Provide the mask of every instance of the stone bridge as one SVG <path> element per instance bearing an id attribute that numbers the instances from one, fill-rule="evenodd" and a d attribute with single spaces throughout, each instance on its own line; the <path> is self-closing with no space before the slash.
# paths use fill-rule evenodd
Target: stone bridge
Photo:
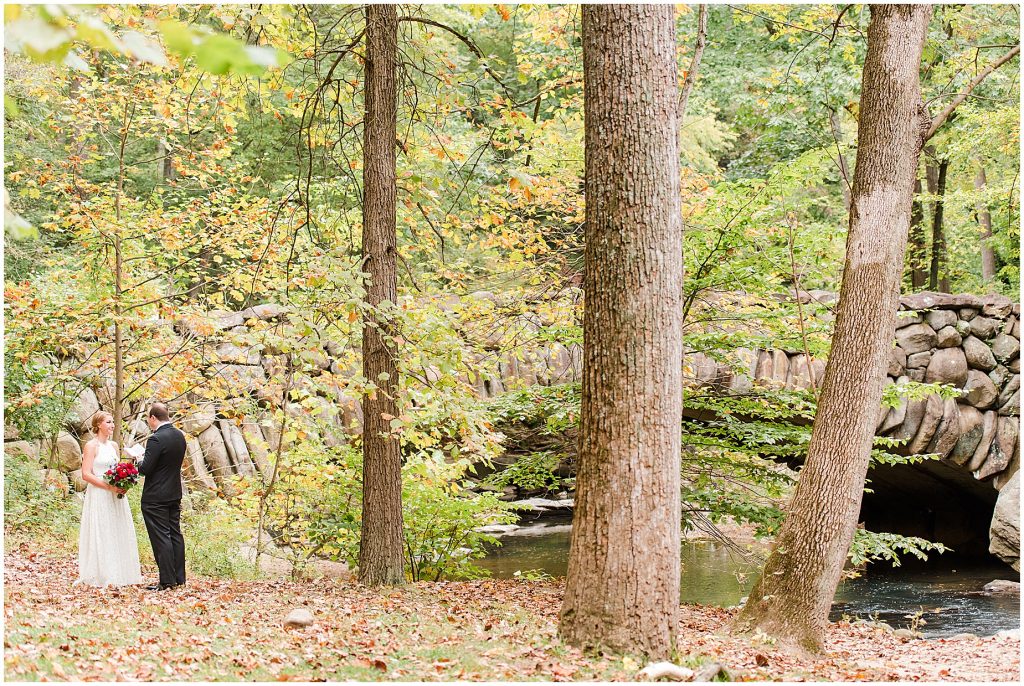
<path id="1" fill-rule="evenodd" d="M 903 453 L 936 453 L 942 458 L 915 464 L 874 468 L 869 476 L 873 493 L 866 495 L 861 517 L 869 528 L 923 536 L 945 543 L 964 553 L 984 552 L 991 540 L 992 551 L 1013 565 L 1019 565 L 1019 435 L 1020 307 L 1004 297 L 923 293 L 903 297 L 888 370 L 889 385 L 918 381 L 950 384 L 958 390 L 958 397 L 944 401 L 937 396 L 904 403 L 894 409 L 878 408 L 877 434 L 906 440 Z M 238 313 L 210 313 L 213 331 L 205 374 L 226 389 L 227 397 L 215 403 L 188 396 L 178 404 L 178 424 L 187 434 L 186 486 L 195 489 L 230 490 L 230 475 L 269 472 L 268 449 L 280 440 L 275 425 L 265 419 L 266 411 L 283 404 L 285 357 L 232 344 L 230 334 L 250 332 L 252 324 L 276 322 L 286 311 L 277 305 L 260 305 Z M 290 403 L 287 410 L 299 422 L 316 416 L 328 429 L 323 437 L 328 444 L 337 444 L 362 428 L 358 394 L 346 388 L 343 379 L 358 367 L 352 350 L 322 334 L 319 345 L 303 354 L 307 370 L 294 376 L 294 387 L 310 392 L 306 410 Z M 536 341 L 508 356 L 499 343 L 491 346 L 497 362 L 470 356 L 463 378 L 483 398 L 497 396 L 512 388 L 579 381 L 582 372 L 580 346 Z M 823 377 L 825 361 L 809 358 L 798 350 L 740 350 L 744 365 L 739 371 L 695 352 L 683 361 L 689 387 L 741 394 L 757 386 L 805 388 Z M 77 401 L 67 430 L 48 442 L 21 441 L 9 430 L 5 431 L 5 452 L 21 452 L 39 458 L 46 478 L 61 487 L 82 489 L 81 450 L 93 412 L 110 406 L 110 387 L 86 388 Z M 523 315 L 506 326 L 505 341 L 509 332 L 536 332 L 542 322 L 534 315 Z M 828 304 L 836 295 L 820 291 L 801 295 Z M 149 433 L 143 422 L 135 422 L 140 438 Z M 436 370 L 426 370 L 426 379 L 436 378 Z M 1011 514 L 993 519 L 993 510 Z"/>

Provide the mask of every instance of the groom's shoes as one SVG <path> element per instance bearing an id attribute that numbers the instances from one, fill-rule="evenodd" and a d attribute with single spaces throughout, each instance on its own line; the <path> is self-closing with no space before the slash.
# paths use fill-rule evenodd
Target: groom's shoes
<path id="1" fill-rule="evenodd" d="M 166 584 L 158 583 L 145 586 L 145 590 L 152 591 L 161 591 L 171 589 L 182 585 L 184 584 Z"/>

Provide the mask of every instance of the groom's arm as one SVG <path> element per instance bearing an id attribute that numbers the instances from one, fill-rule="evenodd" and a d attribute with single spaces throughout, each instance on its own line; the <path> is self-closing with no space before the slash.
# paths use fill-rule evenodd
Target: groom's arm
<path id="1" fill-rule="evenodd" d="M 139 472 L 144 476 L 148 476 L 156 467 L 159 460 L 160 451 L 159 440 L 154 434 L 150 436 L 146 444 L 145 452 L 143 458 L 137 465 Z"/>

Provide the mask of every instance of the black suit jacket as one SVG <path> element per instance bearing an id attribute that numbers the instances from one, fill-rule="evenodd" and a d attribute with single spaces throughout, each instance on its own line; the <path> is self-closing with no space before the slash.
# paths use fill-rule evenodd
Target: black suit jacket
<path id="1" fill-rule="evenodd" d="M 182 499 L 181 478 L 181 469 L 186 450 L 185 436 L 181 431 L 169 424 L 163 424 L 148 439 L 144 456 L 138 467 L 139 471 L 145 478 L 141 501 L 155 503 L 178 501 Z"/>

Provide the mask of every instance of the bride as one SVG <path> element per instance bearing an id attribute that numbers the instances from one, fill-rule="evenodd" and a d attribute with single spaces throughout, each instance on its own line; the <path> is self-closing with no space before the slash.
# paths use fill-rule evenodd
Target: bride
<path id="1" fill-rule="evenodd" d="M 118 446 L 110 438 L 115 427 L 112 414 L 100 411 L 92 418 L 92 427 L 95 437 L 85 445 L 81 477 L 87 482 L 85 494 L 79 540 L 79 578 L 75 583 L 101 587 L 143 583 L 134 523 L 127 498 L 117 498 L 124 490 L 108 484 L 103 478 L 103 474 L 119 462 Z"/>

